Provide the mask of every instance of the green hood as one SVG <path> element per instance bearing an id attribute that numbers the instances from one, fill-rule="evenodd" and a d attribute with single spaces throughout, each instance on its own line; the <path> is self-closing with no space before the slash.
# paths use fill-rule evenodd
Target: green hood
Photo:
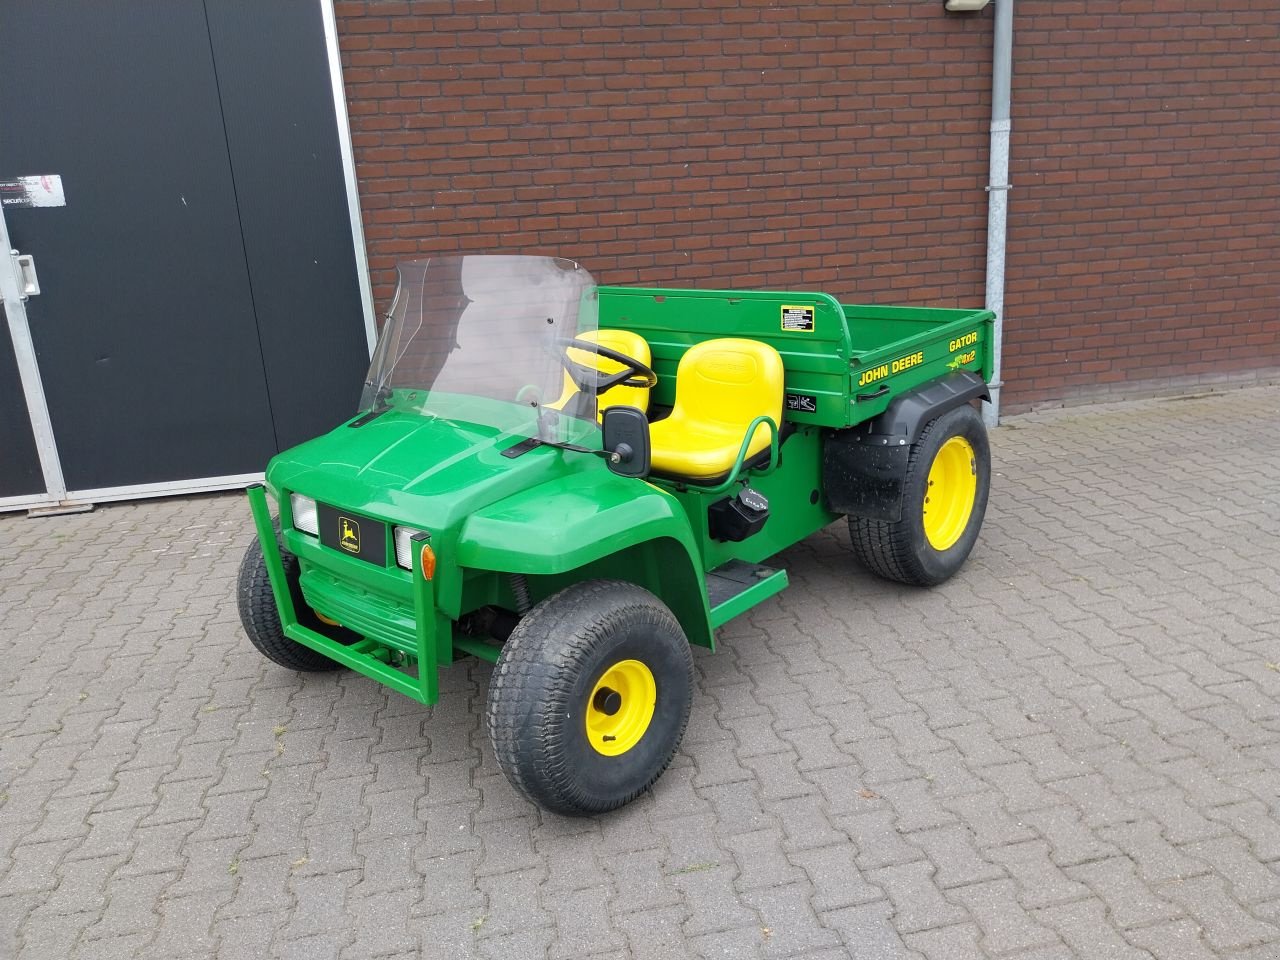
<path id="1" fill-rule="evenodd" d="M 272 489 L 300 493 L 330 504 L 395 522 L 442 531 L 479 509 L 516 492 L 576 471 L 607 469 L 599 458 L 544 446 L 512 459 L 501 453 L 519 442 L 523 435 L 461 421 L 392 410 L 360 426 L 345 426 L 279 454 L 268 466 L 267 478 Z"/>

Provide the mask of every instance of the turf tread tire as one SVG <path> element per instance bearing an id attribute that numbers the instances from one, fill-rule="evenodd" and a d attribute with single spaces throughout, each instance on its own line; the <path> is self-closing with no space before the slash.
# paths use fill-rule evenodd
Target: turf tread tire
<path id="1" fill-rule="evenodd" d="M 320 672 L 340 669 L 342 665 L 286 636 L 283 630 L 259 540 L 255 537 L 245 552 L 238 575 L 238 609 L 244 631 L 255 648 L 273 662 L 290 669 L 306 672 Z M 305 604 L 298 581 L 299 569 L 297 558 L 283 549 L 281 544 L 281 557 L 294 605 L 302 623 L 315 616 Z M 281 541 L 278 521 L 275 528 L 278 545 Z"/>
<path id="2" fill-rule="evenodd" d="M 972 550 L 984 517 L 989 491 L 990 463 L 989 444 L 981 417 L 973 407 L 965 405 L 942 414 L 925 425 L 910 452 L 903 487 L 903 518 L 896 522 L 852 516 L 847 517 L 853 555 L 860 565 L 884 579 L 917 586 L 931 586 L 943 582 L 959 570 Z M 929 469 L 938 450 L 947 439 L 956 435 L 965 436 L 973 446 L 978 463 L 978 485 L 972 512 L 966 529 L 955 545 L 945 551 L 935 551 L 926 538 L 920 513 Z"/>
<path id="3" fill-rule="evenodd" d="M 599 813 L 625 805 L 650 788 L 667 768 L 683 736 L 689 717 L 694 679 L 692 654 L 679 622 L 656 596 L 636 585 L 622 581 L 593 580 L 572 585 L 540 602 L 519 622 L 504 645 L 492 675 L 486 709 L 486 725 L 497 762 L 517 791 L 544 809 L 571 817 Z M 585 758 L 586 766 L 618 771 L 618 758 L 599 759 L 586 740 L 580 707 L 606 665 L 642 642 L 649 645 L 651 659 L 645 659 L 658 682 L 658 707 L 644 738 L 626 756 L 642 751 L 632 762 L 646 761 L 618 783 L 607 784 L 590 769 L 575 768 L 574 756 Z M 652 634 L 650 641 L 636 641 L 634 633 L 647 631 Z M 619 630 L 633 636 L 618 644 Z"/>

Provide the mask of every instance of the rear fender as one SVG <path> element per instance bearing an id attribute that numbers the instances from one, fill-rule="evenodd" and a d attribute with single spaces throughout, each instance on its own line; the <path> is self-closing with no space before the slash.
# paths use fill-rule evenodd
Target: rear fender
<path id="1" fill-rule="evenodd" d="M 833 511 L 863 518 L 894 522 L 902 520 L 903 488 L 911 448 L 928 422 L 961 405 L 990 397 L 987 386 L 980 376 L 966 371 L 961 371 L 922 385 L 895 398 L 882 414 L 854 427 L 833 433 L 826 438 L 823 456 L 823 484 L 827 501 Z"/>

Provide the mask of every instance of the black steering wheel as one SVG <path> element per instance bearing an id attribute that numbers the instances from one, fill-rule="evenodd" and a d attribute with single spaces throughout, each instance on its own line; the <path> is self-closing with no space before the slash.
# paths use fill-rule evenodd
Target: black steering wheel
<path id="1" fill-rule="evenodd" d="M 553 343 L 559 348 L 555 353 L 574 384 L 584 393 L 597 396 L 616 386 L 639 388 L 653 388 L 659 380 L 652 369 L 629 356 L 604 346 L 594 341 L 572 338 L 556 338 Z M 624 369 L 613 374 L 605 374 L 601 371 L 575 361 L 569 354 L 570 349 L 581 350 L 599 355 L 622 365 Z"/>

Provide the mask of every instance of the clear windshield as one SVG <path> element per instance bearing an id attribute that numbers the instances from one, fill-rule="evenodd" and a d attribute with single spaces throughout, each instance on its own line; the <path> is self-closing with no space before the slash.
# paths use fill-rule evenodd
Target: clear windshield
<path id="1" fill-rule="evenodd" d="M 566 387 L 564 369 L 565 341 L 597 328 L 596 284 L 590 274 L 575 263 L 558 258 L 523 256 L 463 256 L 401 262 L 395 298 L 374 354 L 361 403 L 362 410 L 386 406 L 494 427 L 506 432 L 535 432 L 544 439 L 566 439 L 594 421 L 594 403 Z"/>

